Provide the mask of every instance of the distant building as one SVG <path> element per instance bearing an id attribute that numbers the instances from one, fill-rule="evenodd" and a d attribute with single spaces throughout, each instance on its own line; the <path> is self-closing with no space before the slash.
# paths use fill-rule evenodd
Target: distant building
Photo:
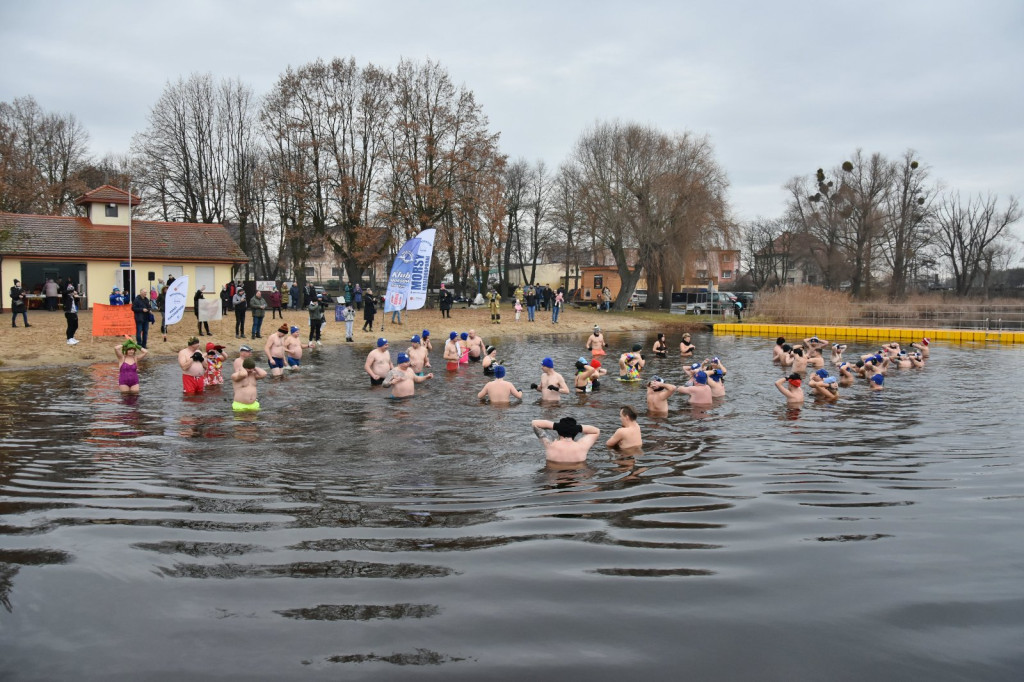
<path id="1" fill-rule="evenodd" d="M 95 302 L 106 303 L 113 286 L 136 293 L 139 289 L 171 276 L 188 275 L 192 291 L 205 285 L 207 292 L 216 295 L 222 285 L 232 279 L 235 268 L 249 260 L 221 224 L 179 223 L 131 220 L 131 208 L 140 204 L 139 197 L 106 184 L 77 199 L 76 204 L 84 207 L 85 217 L 65 217 L 0 213 L 0 296 L 5 296 L 16 278 L 28 292 L 39 292 L 47 279 L 73 281 L 83 297 L 79 307 L 86 309 Z"/>
<path id="2" fill-rule="evenodd" d="M 698 287 L 706 287 L 711 284 L 718 288 L 728 289 L 739 279 L 740 257 L 740 251 L 735 249 L 709 249 L 705 251 L 691 251 L 686 260 L 681 284 L 683 288 Z"/>

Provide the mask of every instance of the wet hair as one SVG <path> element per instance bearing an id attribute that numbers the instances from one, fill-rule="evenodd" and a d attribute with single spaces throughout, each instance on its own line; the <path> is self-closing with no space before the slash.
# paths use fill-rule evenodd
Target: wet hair
<path id="1" fill-rule="evenodd" d="M 632 421 L 637 421 L 637 414 L 629 405 L 625 405 L 620 408 L 620 414 L 627 417 Z"/>
<path id="2" fill-rule="evenodd" d="M 798 356 L 802 357 L 803 356 L 803 352 L 802 348 L 797 347 L 799 348 L 795 348 L 791 351 Z"/>
<path id="3" fill-rule="evenodd" d="M 785 338 L 781 336 L 777 338 L 776 343 L 777 345 L 784 346 L 786 341 Z"/>
<path id="4" fill-rule="evenodd" d="M 788 352 L 792 351 L 792 347 L 788 344 L 783 343 L 785 344 L 782 345 L 782 349 L 784 352 Z"/>

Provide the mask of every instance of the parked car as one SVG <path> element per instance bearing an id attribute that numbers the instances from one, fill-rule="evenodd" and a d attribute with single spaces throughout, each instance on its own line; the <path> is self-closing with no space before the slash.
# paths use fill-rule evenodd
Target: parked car
<path id="1" fill-rule="evenodd" d="M 646 306 L 647 298 L 647 289 L 635 289 L 631 297 L 630 304 L 634 307 L 641 307 Z"/>
<path id="2" fill-rule="evenodd" d="M 709 292 L 705 289 L 692 289 L 672 293 L 671 312 L 701 315 L 706 313 L 717 314 L 733 309 L 733 302 L 737 299 L 730 292 Z"/>

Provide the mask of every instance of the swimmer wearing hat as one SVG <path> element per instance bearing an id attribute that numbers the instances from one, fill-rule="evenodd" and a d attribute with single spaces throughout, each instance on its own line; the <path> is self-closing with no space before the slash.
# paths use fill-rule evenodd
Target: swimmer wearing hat
<path id="1" fill-rule="evenodd" d="M 410 365 L 412 369 L 417 375 L 421 376 L 425 374 L 430 365 L 428 350 L 424 344 L 420 335 L 413 335 L 410 340 L 411 345 L 406 352 L 410 359 Z"/>
<path id="2" fill-rule="evenodd" d="M 928 337 L 924 337 L 919 343 L 915 342 L 910 344 L 912 348 L 916 349 L 920 354 L 922 359 L 927 359 L 930 354 L 930 340 Z"/>
<path id="3" fill-rule="evenodd" d="M 284 342 L 284 348 L 286 355 L 286 361 L 289 370 L 298 370 L 301 365 L 301 361 L 303 353 L 303 343 L 299 337 L 300 329 L 298 326 L 291 326 L 288 334 Z"/>
<path id="4" fill-rule="evenodd" d="M 879 391 L 883 390 L 884 379 L 885 379 L 884 375 L 880 373 L 876 373 L 870 377 L 869 384 L 871 390 L 875 391 Z"/>
<path id="5" fill-rule="evenodd" d="M 445 343 L 443 354 L 443 358 L 446 362 L 446 369 L 449 371 L 457 371 L 462 351 L 457 331 L 451 331 L 448 339 Z"/>
<path id="6" fill-rule="evenodd" d="M 393 368 L 387 339 L 382 337 L 377 340 L 375 349 L 371 350 L 366 359 L 364 366 L 365 371 L 369 375 L 371 382 L 371 386 L 379 386 L 385 383 L 385 379 Z"/>
<path id="7" fill-rule="evenodd" d="M 495 365 L 493 371 L 494 378 L 485 385 L 478 394 L 478 399 L 487 401 L 493 404 L 510 404 L 513 396 L 521 401 L 523 394 L 511 382 L 505 379 L 506 373 L 506 368 L 501 365 Z"/>
<path id="8" fill-rule="evenodd" d="M 668 405 L 668 398 L 678 391 L 678 386 L 664 382 L 661 376 L 655 374 L 647 384 L 647 393 L 646 397 L 648 414 L 654 416 L 667 416 L 669 412 Z"/>
<path id="9" fill-rule="evenodd" d="M 487 345 L 484 350 L 484 354 L 481 362 L 484 375 L 489 376 L 493 376 L 496 367 L 500 364 L 497 359 L 496 354 L 496 348 L 492 345 Z"/>
<path id="10" fill-rule="evenodd" d="M 631 351 L 621 354 L 619 358 L 619 368 L 620 374 L 619 379 L 622 381 L 639 381 L 640 377 L 640 372 L 645 365 L 645 361 L 641 353 L 642 348 L 642 344 L 633 344 Z"/>
<path id="11" fill-rule="evenodd" d="M 545 357 L 541 362 L 542 372 L 540 379 L 538 383 L 531 384 L 531 389 L 540 391 L 542 400 L 549 402 L 559 402 L 561 394 L 570 394 L 569 389 L 562 375 L 555 371 L 553 359 L 549 357 Z"/>
<path id="12" fill-rule="evenodd" d="M 268 372 L 256 366 L 254 358 L 246 356 L 242 363 L 242 367 L 231 375 L 232 384 L 234 391 L 232 406 L 233 411 L 257 411 L 261 408 L 258 399 L 257 380 L 265 378 Z"/>
<path id="13" fill-rule="evenodd" d="M 577 463 L 585 461 L 590 448 L 597 442 L 600 432 L 599 428 L 590 425 L 580 424 L 572 417 L 564 417 L 557 422 L 537 419 L 531 422 L 532 427 L 545 448 L 547 462 L 558 463 Z M 550 438 L 550 430 L 558 436 L 554 439 Z"/>
<path id="14" fill-rule="evenodd" d="M 839 395 L 837 378 L 830 375 L 828 371 L 824 369 L 819 369 L 810 376 L 809 385 L 815 397 L 831 401 L 838 399 Z"/>
<path id="15" fill-rule="evenodd" d="M 421 376 L 416 374 L 411 368 L 409 355 L 405 353 L 399 353 L 397 357 L 397 366 L 392 368 L 386 373 L 383 385 L 392 388 L 391 397 L 397 399 L 410 397 L 414 395 L 415 385 L 433 378 L 433 372 Z M 377 349 L 384 348 L 386 353 L 386 341 L 384 346 Z"/>
<path id="16" fill-rule="evenodd" d="M 708 376 L 706 372 L 702 370 L 698 370 L 693 375 L 693 381 L 692 385 L 679 387 L 676 392 L 689 395 L 691 406 L 710 406 L 713 401 L 713 397 L 711 389 L 708 385 Z"/>
<path id="17" fill-rule="evenodd" d="M 776 388 L 786 397 L 787 404 L 792 405 L 802 404 L 804 400 L 804 393 L 801 386 L 802 382 L 801 375 L 797 373 L 792 373 L 786 377 L 778 379 L 775 383 Z"/>
<path id="18" fill-rule="evenodd" d="M 587 339 L 586 349 L 590 351 L 593 357 L 605 356 L 607 352 L 607 343 L 599 326 L 594 324 L 591 336 Z"/>

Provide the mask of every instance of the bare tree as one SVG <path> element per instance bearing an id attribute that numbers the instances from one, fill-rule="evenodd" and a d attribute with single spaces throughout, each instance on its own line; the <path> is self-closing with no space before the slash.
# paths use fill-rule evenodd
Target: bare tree
<path id="1" fill-rule="evenodd" d="M 942 196 L 936 211 L 936 244 L 941 257 L 945 259 L 953 272 L 956 295 L 966 296 L 982 271 L 987 252 L 995 245 L 1022 216 L 1018 200 L 1011 196 L 1005 209 L 999 210 L 997 197 L 993 195 L 972 197 L 965 204 L 957 191 Z"/>
<path id="2" fill-rule="evenodd" d="M 511 267 L 512 255 L 516 254 L 519 268 L 524 282 L 533 282 L 526 278 L 522 244 L 523 240 L 522 229 L 528 209 L 527 200 L 530 169 L 526 159 L 520 159 L 506 166 L 504 177 L 506 212 L 506 237 L 503 258 L 504 263 L 503 274 L 500 285 L 503 292 L 507 290 L 508 282 L 508 272 Z"/>
<path id="3" fill-rule="evenodd" d="M 791 264 L 791 236 L 786 230 L 786 223 L 780 219 L 769 219 L 760 217 L 744 225 L 743 229 L 745 260 L 748 264 L 748 273 L 755 288 L 760 289 L 787 280 Z"/>
<path id="4" fill-rule="evenodd" d="M 915 270 L 931 239 L 930 204 L 935 193 L 926 184 L 928 175 L 927 169 L 918 163 L 912 150 L 907 150 L 901 159 L 891 165 L 890 174 L 892 185 L 885 199 L 885 227 L 883 233 L 883 252 L 888 262 L 891 274 L 888 294 L 891 301 L 900 300 L 906 295 L 908 279 Z"/>
<path id="5" fill-rule="evenodd" d="M 519 262 L 525 265 L 527 259 L 530 263 L 530 272 L 527 277 L 523 271 L 525 281 L 532 283 L 536 280 L 537 262 L 550 237 L 549 212 L 553 181 L 544 162 L 539 159 L 530 170 L 527 201 L 528 223 L 528 235 L 526 257 L 524 257 L 521 241 L 516 243 L 520 248 Z"/>
<path id="6" fill-rule="evenodd" d="M 564 260 L 564 281 L 567 289 L 578 286 L 578 282 L 570 283 L 570 277 L 574 271 L 578 273 L 581 264 L 580 253 L 576 246 L 583 218 L 579 202 L 579 179 L 577 167 L 572 164 L 563 164 L 560 168 L 553 185 L 551 210 L 552 226 L 555 233 L 564 240 L 564 247 L 559 255 Z"/>

